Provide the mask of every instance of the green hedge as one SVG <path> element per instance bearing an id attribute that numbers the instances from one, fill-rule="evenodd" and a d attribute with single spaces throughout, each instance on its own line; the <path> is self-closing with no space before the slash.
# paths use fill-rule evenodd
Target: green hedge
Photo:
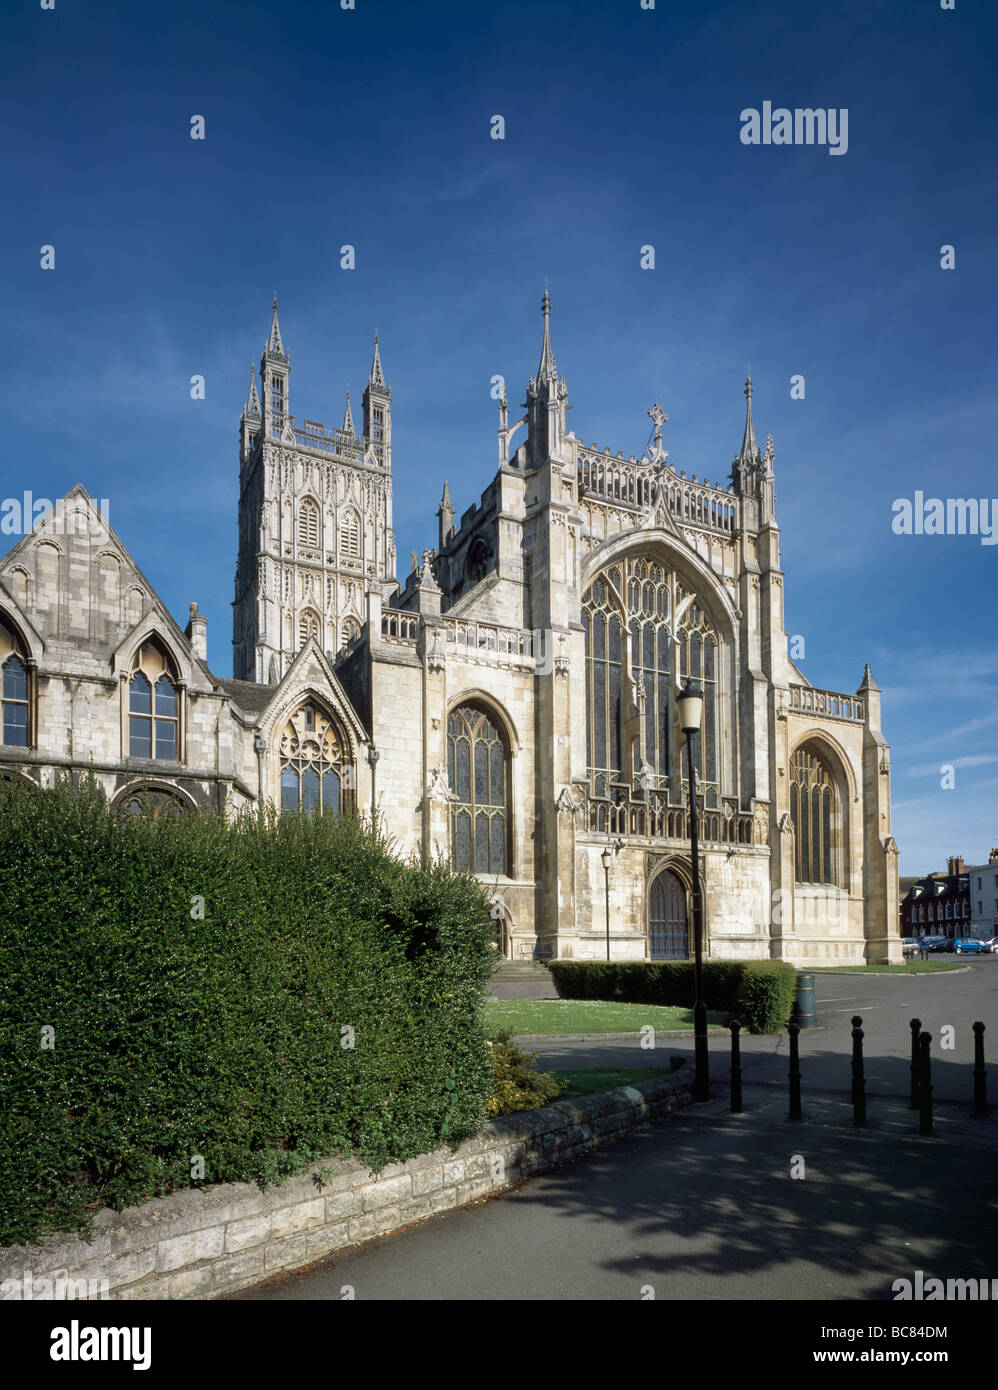
<path id="1" fill-rule="evenodd" d="M 197 1184 L 201 1156 L 206 1183 L 255 1179 L 261 1186 L 302 1170 L 322 1156 L 351 1153 L 376 1169 L 475 1134 L 484 1121 L 495 1078 L 480 1009 L 495 960 L 489 902 L 475 880 L 444 867 L 400 862 L 384 839 L 352 818 L 243 817 L 234 824 L 196 813 L 155 821 L 113 813 L 93 786 L 35 791 L 0 781 L 0 854 L 5 879 L 0 914 L 0 1244 L 31 1241 L 48 1231 L 86 1227 L 92 1213 Z"/>
<path id="2" fill-rule="evenodd" d="M 549 968 L 561 999 L 588 999 L 692 1007 L 695 1001 L 694 965 L 688 961 L 631 962 L 565 961 L 550 961 Z M 703 963 L 705 1001 L 708 1009 L 718 1010 L 738 1019 L 753 1032 L 771 1032 L 786 1027 L 796 998 L 796 969 L 785 961 L 738 961 L 708 960 Z"/>

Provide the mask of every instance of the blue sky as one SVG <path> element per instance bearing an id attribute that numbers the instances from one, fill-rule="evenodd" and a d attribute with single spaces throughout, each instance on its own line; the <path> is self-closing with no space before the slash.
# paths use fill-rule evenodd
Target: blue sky
<path id="1" fill-rule="evenodd" d="M 295 415 L 338 425 L 348 384 L 358 413 L 376 326 L 393 392 L 395 520 L 399 562 L 436 540 L 435 514 L 445 476 L 459 515 L 489 482 L 497 458 L 491 376 L 504 374 L 514 410 L 540 355 L 540 295 L 549 276 L 554 350 L 568 383 L 575 434 L 629 454 L 644 449 L 654 399 L 670 414 L 664 441 L 677 468 L 725 482 L 743 430 L 745 367 L 751 365 L 757 435 L 773 434 L 788 631 L 806 639 L 801 668 L 815 686 L 854 692 L 868 660 L 883 691 L 884 728 L 893 750 L 894 825 L 904 873 L 928 872 L 954 853 L 979 863 L 998 842 L 998 645 L 993 624 L 998 550 L 973 536 L 895 536 L 891 526 L 895 498 L 996 496 L 995 56 L 998 8 L 965 0 L 946 12 L 933 0 L 739 1 L 640 8 L 639 0 L 509 0 L 491 3 L 234 3 L 147 5 L 59 0 L 51 12 L 27 1 L 5 8 L 3 294 L 7 356 L 0 496 L 58 496 L 78 480 L 109 503 L 112 524 L 178 620 L 195 598 L 209 618 L 209 659 L 217 674 L 230 674 L 240 412 L 278 292 Z M 740 112 L 773 106 L 849 109 L 849 149 L 742 144 Z M 356 270 L 338 268 L 342 244 L 356 246 Z M 41 245 L 56 246 L 56 269 L 39 269 Z M 206 376 L 206 400 L 190 400 L 192 374 Z M 189 139 L 191 115 L 205 116 L 206 140 Z M 492 115 L 505 116 L 506 140 L 490 139 Z M 940 269 L 942 245 L 955 246 L 956 269 Z M 639 268 L 644 244 L 655 246 L 656 269 Z M 806 398 L 791 400 L 792 375 L 804 374 Z M 943 764 L 955 766 L 955 788 L 940 787 Z"/>

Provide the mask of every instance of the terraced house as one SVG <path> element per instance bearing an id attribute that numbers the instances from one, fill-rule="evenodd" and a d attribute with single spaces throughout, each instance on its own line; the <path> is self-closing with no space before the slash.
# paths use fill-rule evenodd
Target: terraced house
<path id="1" fill-rule="evenodd" d="M 39 783 L 91 767 L 118 805 L 148 815 L 207 805 L 227 814 L 265 799 L 287 808 L 377 809 L 401 845 L 449 857 L 491 885 L 504 953 L 512 957 L 603 957 L 606 938 L 602 852 L 610 847 L 610 951 L 615 958 L 684 958 L 691 950 L 689 822 L 685 741 L 677 725 L 676 685 L 693 675 L 705 690 L 702 735 L 696 740 L 706 948 L 711 957 L 782 957 L 802 962 L 899 960 L 897 848 L 890 831 L 890 754 L 880 730 L 880 694 L 868 667 L 855 694 L 814 689 L 787 655 L 772 438 L 758 447 L 748 380 L 743 438 L 724 486 L 676 469 L 663 446 L 664 412 L 653 405 L 651 443 L 639 459 L 585 444 L 566 428 L 567 385 L 557 370 L 545 293 L 541 357 L 518 420 L 499 399 L 496 472 L 485 492 L 458 517 L 444 481 L 436 545 L 413 557 L 405 584 L 397 582 L 392 516 L 392 401 L 377 339 L 357 433 L 348 395 L 341 427 L 331 428 L 290 414 L 290 365 L 274 305 L 271 330 L 240 421 L 240 489 L 232 680 L 209 669 L 205 621 L 195 603 L 182 630 L 79 485 L 0 562 L 0 660 L 3 672 L 3 772 Z"/>

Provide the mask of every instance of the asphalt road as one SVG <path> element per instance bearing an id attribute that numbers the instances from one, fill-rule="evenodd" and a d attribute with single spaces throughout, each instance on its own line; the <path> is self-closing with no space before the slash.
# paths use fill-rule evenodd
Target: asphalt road
<path id="1" fill-rule="evenodd" d="M 989 1277 L 998 1273 L 998 1117 L 974 1121 L 969 1113 L 970 1022 L 993 1023 L 998 958 L 962 975 L 928 977 L 819 976 L 819 1015 L 829 1027 L 803 1035 L 804 1120 L 786 1119 L 784 1041 L 772 1038 L 746 1039 L 745 1114 L 730 1116 L 715 1039 L 714 1096 L 569 1166 L 530 1181 L 511 1192 L 438 1217 L 237 1295 L 240 1300 L 339 1300 L 346 1296 L 372 1300 L 738 1300 L 891 1299 L 891 1282 L 922 1270 L 941 1278 Z M 946 1022 L 956 1026 L 956 1049 L 936 1066 L 937 1096 L 951 1091 L 959 1101 L 938 1106 L 935 1138 L 918 1137 L 916 1116 L 906 1108 L 908 1020 L 915 1012 L 935 1035 Z M 862 1013 L 869 1040 L 869 1125 L 854 1130 L 848 1100 L 851 1013 Z M 543 1056 L 561 1066 L 620 1061 L 648 1065 L 651 1056 L 630 1044 L 550 1045 Z M 663 1039 L 662 1052 L 681 1053 L 686 1043 Z"/>
<path id="2" fill-rule="evenodd" d="M 864 1068 L 868 1094 L 908 1096 L 911 1036 L 909 1021 L 916 1016 L 930 1033 L 934 1094 L 938 1100 L 969 1101 L 972 1097 L 973 1021 L 985 1022 L 985 1054 L 992 1059 L 992 1087 L 998 1104 L 998 956 L 984 955 L 965 970 L 919 975 L 814 974 L 820 1028 L 800 1033 L 802 1086 L 847 1093 L 851 1084 L 851 1017 L 858 1014 L 863 1020 Z M 656 1065 L 656 1054 L 693 1056 L 692 1038 L 657 1039 L 655 1051 L 642 1050 L 636 1042 L 531 1042 L 528 1049 L 538 1052 L 538 1064 L 547 1070 L 603 1066 L 639 1067 Z M 743 1083 L 787 1084 L 789 1039 L 785 1033 L 754 1037 L 741 1034 Z M 727 1084 L 730 1048 L 726 1037 L 709 1038 L 712 1082 Z M 953 1048 L 941 1048 L 942 1029 L 953 1027 Z"/>

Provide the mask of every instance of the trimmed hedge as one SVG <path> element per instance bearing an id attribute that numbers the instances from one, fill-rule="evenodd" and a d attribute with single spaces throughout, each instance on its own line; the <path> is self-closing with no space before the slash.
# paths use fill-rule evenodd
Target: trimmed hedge
<path id="1" fill-rule="evenodd" d="M 561 998 L 613 1001 L 691 1007 L 695 1002 L 694 964 L 690 961 L 614 962 L 552 960 L 548 966 Z M 704 994 L 707 1007 L 738 1019 L 754 1033 L 775 1032 L 788 1024 L 796 996 L 796 968 L 788 962 L 771 960 L 759 961 L 703 961 Z"/>
<path id="2" fill-rule="evenodd" d="M 495 966 L 494 927 L 485 893 L 470 875 L 400 861 L 380 834 L 351 817 L 245 816 L 232 824 L 197 812 L 155 821 L 116 814 L 93 785 L 37 791 L 0 781 L 0 859 L 4 875 L 0 932 L 0 1244 L 32 1241 L 49 1231 L 86 1228 L 94 1212 L 198 1184 L 202 1159 L 204 1183 L 255 1180 L 262 1186 L 301 1171 L 322 1156 L 352 1153 L 375 1170 L 472 1135 L 484 1124 L 495 1077 L 481 1012 L 485 986 Z"/>

